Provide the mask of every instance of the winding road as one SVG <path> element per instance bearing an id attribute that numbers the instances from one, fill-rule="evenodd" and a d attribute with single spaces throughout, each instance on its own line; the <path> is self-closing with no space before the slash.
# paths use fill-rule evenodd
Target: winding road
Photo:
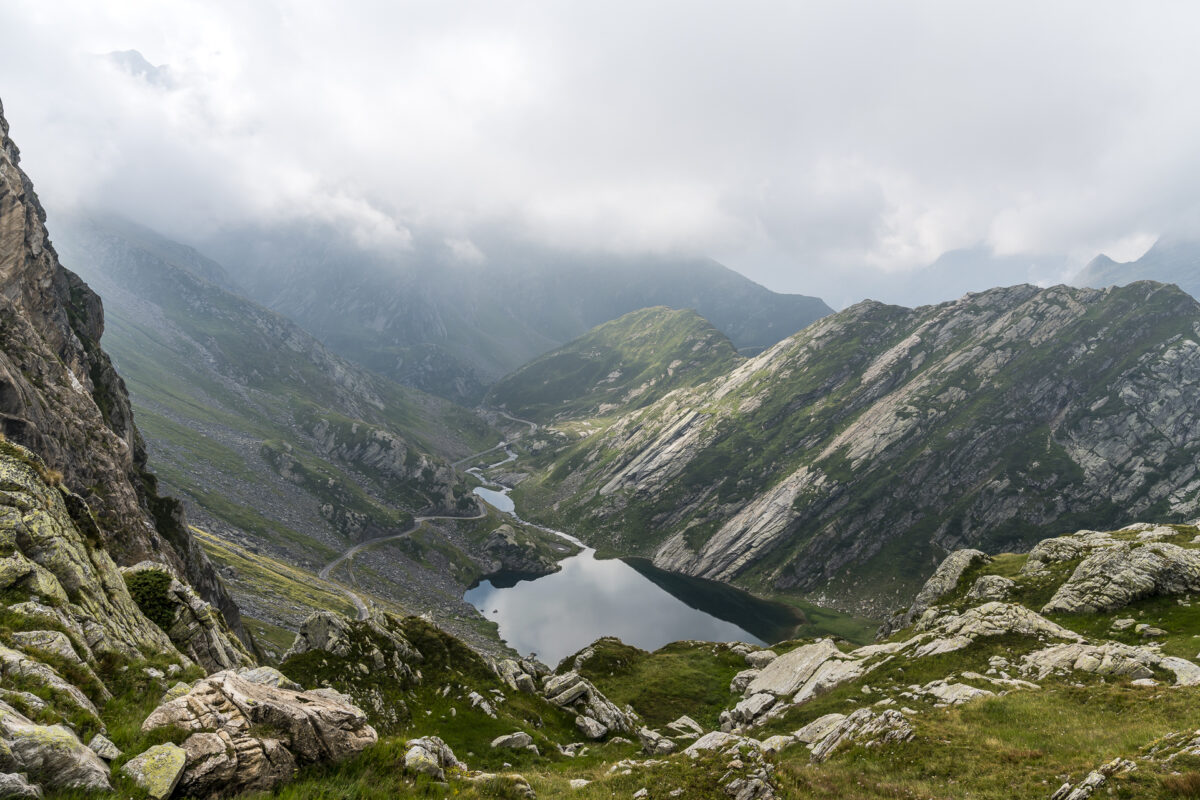
<path id="1" fill-rule="evenodd" d="M 479 512 L 473 516 L 441 515 L 417 516 L 410 527 L 398 533 L 382 536 L 353 545 L 323 567 L 318 573 L 320 579 L 329 581 L 353 603 L 357 610 L 357 619 L 361 621 L 369 618 L 369 608 L 359 595 L 340 582 L 332 581 L 329 577 L 332 571 L 345 562 L 352 559 L 357 553 L 366 548 L 391 541 L 406 538 L 419 528 L 424 522 L 436 520 L 471 520 L 483 518 L 487 512 L 483 506 L 479 504 Z M 504 447 L 510 456 L 505 461 L 514 460 L 516 455 L 507 449 L 510 442 L 506 440 L 493 447 L 452 463 L 452 468 Z M 529 425 L 529 433 L 536 432 L 538 425 L 531 421 L 517 418 L 505 412 L 497 411 L 499 415 L 519 424 Z M 513 438 L 520 438 L 521 434 Z"/>

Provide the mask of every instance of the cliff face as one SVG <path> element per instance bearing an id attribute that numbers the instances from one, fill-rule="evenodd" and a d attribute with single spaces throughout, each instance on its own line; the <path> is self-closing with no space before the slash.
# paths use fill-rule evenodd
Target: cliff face
<path id="1" fill-rule="evenodd" d="M 540 488 L 570 522 L 623 551 L 651 554 L 659 567 L 769 589 L 786 589 L 876 614 L 913 591 L 947 551 L 969 545 L 991 551 L 1026 548 L 1055 527 L 1112 525 L 1151 515 L 1180 522 L 1200 512 L 1200 413 L 1186 388 L 1200 379 L 1200 305 L 1176 288 L 1145 282 L 1107 291 L 1023 286 L 992 290 L 939 306 L 911 309 L 866 302 L 817 323 L 715 381 L 675 394 L 621 419 L 558 459 L 579 468 L 547 473 Z"/>
<path id="2" fill-rule="evenodd" d="M 147 471 L 145 448 L 134 423 L 125 387 L 99 343 L 105 325 L 101 300 L 79 277 L 62 266 L 47 234 L 45 215 L 28 177 L 19 167 L 19 151 L 8 135 L 9 128 L 0 106 L 0 432 L 38 454 L 53 469 L 62 473 L 66 486 L 84 498 L 98 524 L 106 548 L 120 564 L 133 564 L 147 559 L 165 563 L 187 577 L 203 596 L 219 607 L 231 628 L 243 636 L 238 611 L 202 551 L 189 535 L 180 505 L 172 499 L 157 496 L 155 477 Z"/>

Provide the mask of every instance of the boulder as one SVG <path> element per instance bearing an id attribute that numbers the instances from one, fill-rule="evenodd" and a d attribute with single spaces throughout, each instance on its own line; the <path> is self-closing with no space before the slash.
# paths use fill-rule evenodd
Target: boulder
<path id="1" fill-rule="evenodd" d="M 1043 636 L 1073 641 L 1082 641 L 1083 637 L 1072 631 L 1048 620 L 1036 612 L 1017 604 L 992 601 L 957 614 L 942 616 L 925 615 L 916 627 L 917 631 L 934 633 L 940 638 L 957 640 L 966 639 L 968 643 L 976 638 L 1014 634 L 1038 637 Z"/>
<path id="2" fill-rule="evenodd" d="M 982 575 L 977 579 L 968 592 L 967 599 L 976 601 L 1007 600 L 1016 584 L 1013 580 L 997 575 Z"/>
<path id="3" fill-rule="evenodd" d="M 1153 649 L 1114 642 L 1091 644 L 1083 642 L 1053 646 L 1024 655 L 1020 668 L 1021 672 L 1042 678 L 1052 673 L 1064 673 L 1075 670 L 1101 675 L 1140 679 L 1153 677 L 1153 668 L 1158 667 L 1176 672 L 1177 684 L 1194 685 L 1200 681 L 1200 667 L 1183 659 L 1163 656 Z"/>
<path id="4" fill-rule="evenodd" d="M 742 694 L 753 680 L 759 676 L 761 671 L 758 669 L 749 669 L 738 672 L 732 679 L 730 685 L 730 692 L 736 694 Z"/>
<path id="5" fill-rule="evenodd" d="M 11 799 L 15 800 L 25 798 L 32 798 L 38 800 L 42 797 L 42 790 L 36 785 L 30 784 L 26 778 L 19 774 L 13 774 L 0 772 L 0 798 Z"/>
<path id="6" fill-rule="evenodd" d="M 747 664 L 751 669 L 761 669 L 775 660 L 778 656 L 773 650 L 760 650 L 747 653 L 744 658 Z"/>
<path id="7" fill-rule="evenodd" d="M 86 790 L 111 790 L 108 767 L 97 754 L 82 743 L 70 729 L 59 725 L 41 725 L 33 722 L 6 704 L 0 701 L 0 751 L 8 764 L 1 764 L 7 771 L 24 773 L 30 782 L 52 791 L 79 789 Z"/>
<path id="8" fill-rule="evenodd" d="M 96 733 L 88 743 L 88 747 L 99 756 L 106 761 L 110 761 L 114 760 L 122 755 L 121 750 L 110 740 L 102 734 Z"/>
<path id="9" fill-rule="evenodd" d="M 298 692 L 249 681 L 233 671 L 224 671 L 198 681 L 188 694 L 159 706 L 144 720 L 143 731 L 171 726 L 193 734 L 182 745 L 188 756 L 181 784 L 182 792 L 199 797 L 221 796 L 252 790 L 268 790 L 289 778 L 297 765 L 326 761 L 341 761 L 375 742 L 378 737 L 361 710 L 336 693 L 317 691 Z"/>
<path id="10" fill-rule="evenodd" d="M 521 731 L 500 736 L 493 739 L 490 746 L 494 749 L 498 748 L 521 749 L 525 748 L 533 744 L 533 739 L 528 733 Z"/>
<path id="11" fill-rule="evenodd" d="M 822 664 L 833 658 L 844 658 L 843 654 L 830 639 L 824 639 L 817 642 L 797 648 L 777 658 L 765 667 L 749 682 L 744 691 L 745 697 L 766 693 L 779 697 L 785 697 L 793 695 L 807 682 Z"/>
<path id="12" fill-rule="evenodd" d="M 450 747 L 437 736 L 428 736 L 408 741 L 405 757 L 405 768 L 418 773 L 426 775 L 440 781 L 445 779 L 445 771 L 452 768 L 465 769 L 465 765 L 458 761 Z"/>
<path id="13" fill-rule="evenodd" d="M 152 747 L 124 764 L 120 770 L 131 777 L 153 800 L 163 800 L 171 795 L 182 777 L 187 760 L 187 755 L 183 748 L 173 744 L 167 743 Z"/>
<path id="14" fill-rule="evenodd" d="M 839 713 L 831 713 L 822 716 L 793 732 L 792 736 L 799 742 L 812 745 L 822 740 L 846 719 L 846 715 Z"/>
<path id="15" fill-rule="evenodd" d="M 674 742 L 651 729 L 643 727 L 638 730 L 637 734 L 644 753 L 649 756 L 668 755 L 676 751 L 677 746 Z"/>
<path id="16" fill-rule="evenodd" d="M 608 728 L 592 718 L 581 715 L 576 717 L 575 722 L 576 726 L 582 734 L 587 738 L 595 740 L 603 738 L 608 732 Z"/>
<path id="17" fill-rule="evenodd" d="M 1042 613 L 1092 613 L 1115 610 L 1144 597 L 1183 594 L 1200 591 L 1200 552 L 1164 542 L 1153 542 L 1136 546 L 1123 543 L 1091 553 L 1078 565 L 1070 577 L 1043 608 Z"/>
<path id="18" fill-rule="evenodd" d="M 674 721 L 667 724 L 667 728 L 683 736 L 697 737 L 703 735 L 705 732 L 701 725 L 689 716 L 684 715 Z"/>

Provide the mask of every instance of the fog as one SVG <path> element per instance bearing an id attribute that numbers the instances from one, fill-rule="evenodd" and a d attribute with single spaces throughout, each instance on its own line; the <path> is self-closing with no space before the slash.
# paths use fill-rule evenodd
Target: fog
<path id="1" fill-rule="evenodd" d="M 1200 8 L 1188 3 L 912 3 L 478 2 L 68 2 L 11 0 L 0 7 L 2 95 L 13 138 L 49 212 L 84 206 L 120 213 L 185 242 L 207 241 L 229 227 L 333 224 L 360 247 L 400 253 L 418 236 L 442 240 L 449 257 L 487 266 L 489 237 L 565 249 L 712 257 L 777 291 L 817 294 L 838 307 L 865 297 L 916 303 L 995 283 L 1060 281 L 1098 253 L 1134 259 L 1165 232 L 1187 232 L 1200 217 L 1200 94 L 1194 90 L 1200 55 L 1194 43 Z"/>

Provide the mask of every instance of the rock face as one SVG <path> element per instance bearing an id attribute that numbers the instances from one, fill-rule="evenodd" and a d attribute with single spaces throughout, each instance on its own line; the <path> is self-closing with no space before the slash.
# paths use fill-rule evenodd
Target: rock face
<path id="1" fill-rule="evenodd" d="M 1200 591 L 1200 553 L 1165 542 L 1152 542 L 1135 546 L 1124 544 L 1100 550 L 1089 555 L 1080 563 L 1067 582 L 1062 585 L 1043 609 L 1043 613 L 1090 613 L 1115 610 L 1141 598 L 1158 595 L 1174 595 Z"/>
<path id="2" fill-rule="evenodd" d="M 0 107 L 0 331 L 0 433 L 32 450 L 74 490 L 94 517 L 93 532 L 118 563 L 130 564 L 152 558 L 169 564 L 221 610 L 227 623 L 241 634 L 239 614 L 205 555 L 189 534 L 178 502 L 157 496 L 154 477 L 146 469 L 146 455 L 141 437 L 134 425 L 125 386 L 98 343 L 105 325 L 100 300 L 79 277 L 61 266 L 45 226 L 46 217 L 29 179 L 19 167 L 19 151 L 8 135 L 8 124 Z"/>
<path id="3" fill-rule="evenodd" d="M 117 568 L 103 546 L 96 523 L 83 500 L 64 489 L 47 484 L 48 469 L 33 453 L 9 442 L 0 442 L 0 480 L 6 488 L 0 495 L 0 565 L 0 587 L 9 597 L 23 594 L 41 599 L 9 605 L 9 612 L 33 624 L 65 629 L 61 637 L 77 660 L 92 663 L 96 655 L 104 652 L 137 657 L 142 647 L 161 654 L 176 653 L 167 635 L 149 620 L 136 607 Z M 48 633 L 61 652 L 64 642 Z"/>
<path id="4" fill-rule="evenodd" d="M 930 563 L 959 548 L 1018 551 L 1068 525 L 1130 522 L 1154 506 L 1162 519 L 1183 521 L 1200 514 L 1200 413 L 1183 388 L 1200 378 L 1200 304 L 1173 287 L 1146 282 L 1105 290 L 1017 286 L 968 295 L 958 301 L 911 310 L 865 302 L 823 319 L 710 383 L 668 395 L 650 406 L 619 418 L 572 449 L 572 469 L 546 475 L 559 515 L 582 521 L 589 538 L 628 553 L 652 555 L 657 567 L 723 581 L 749 581 L 813 595 L 848 609 L 877 614 L 906 602 L 922 575 L 897 575 L 891 554 L 904 551 L 907 563 Z"/>
<path id="5" fill-rule="evenodd" d="M 374 743 L 378 737 L 362 711 L 338 695 L 324 690 L 300 692 L 252 682 L 228 670 L 199 681 L 187 695 L 159 706 L 143 723 L 143 731 L 173 726 L 191 734 L 183 743 L 187 763 L 179 786 L 183 793 L 200 797 L 224 797 L 252 790 L 266 791 L 290 778 L 297 766 L 323 761 L 339 761 Z"/>
<path id="6" fill-rule="evenodd" d="M 127 576 L 145 572 L 162 572 L 170 578 L 164 594 L 165 601 L 170 604 L 172 621 L 165 631 L 176 648 L 210 672 L 250 665 L 254 660 L 239 640 L 229 635 L 219 615 L 210 603 L 203 600 L 192 587 L 182 582 L 171 572 L 170 568 L 155 562 L 146 561 L 121 570 Z"/>

